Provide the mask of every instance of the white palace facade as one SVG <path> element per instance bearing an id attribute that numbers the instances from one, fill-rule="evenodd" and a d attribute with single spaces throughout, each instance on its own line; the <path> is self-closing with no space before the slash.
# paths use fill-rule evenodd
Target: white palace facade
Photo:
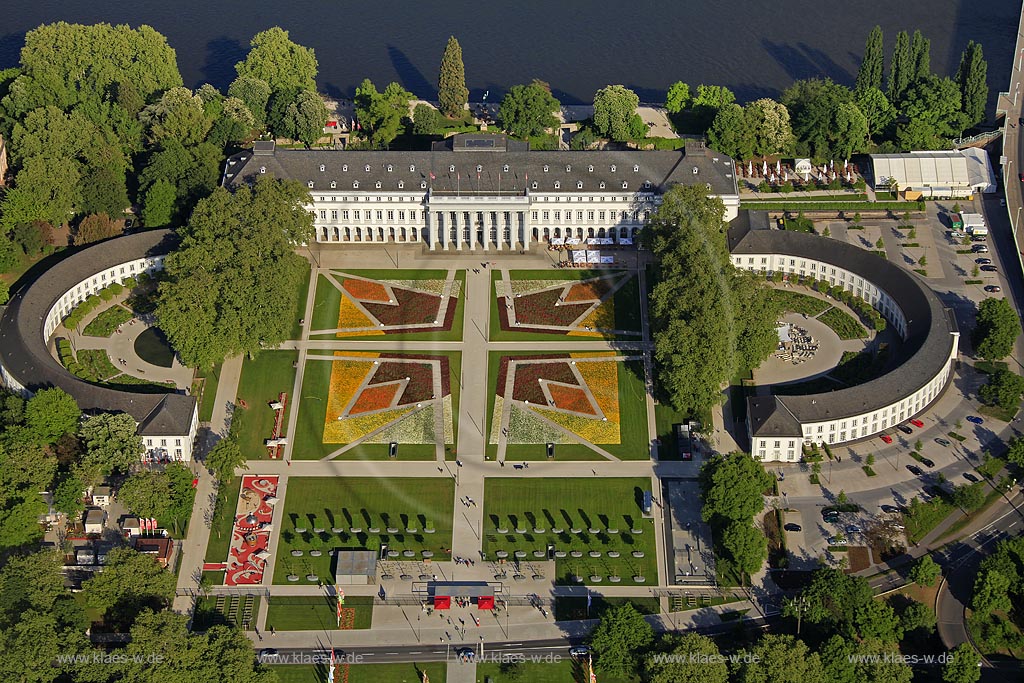
<path id="1" fill-rule="evenodd" d="M 309 188 L 317 242 L 327 244 L 423 243 L 433 250 L 522 250 L 552 240 L 602 238 L 629 243 L 659 202 L 662 194 L 675 184 L 702 184 L 725 203 L 725 220 L 732 220 L 738 213 L 739 197 L 732 159 L 695 142 L 678 151 L 530 151 L 528 144 L 499 135 L 462 134 L 437 143 L 431 151 L 357 151 L 277 149 L 273 142 L 256 142 L 253 149 L 229 158 L 222 183 L 228 188 L 253 182 L 262 175 L 298 180 Z"/>

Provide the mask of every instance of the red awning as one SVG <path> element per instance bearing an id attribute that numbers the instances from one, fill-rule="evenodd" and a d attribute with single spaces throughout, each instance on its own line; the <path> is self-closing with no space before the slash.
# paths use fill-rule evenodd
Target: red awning
<path id="1" fill-rule="evenodd" d="M 495 605 L 495 600 L 493 596 L 480 596 L 478 599 L 478 610 L 493 610 Z"/>
<path id="2" fill-rule="evenodd" d="M 434 608 L 438 610 L 447 610 L 451 608 L 451 598 L 448 596 L 435 596 L 434 601 Z"/>

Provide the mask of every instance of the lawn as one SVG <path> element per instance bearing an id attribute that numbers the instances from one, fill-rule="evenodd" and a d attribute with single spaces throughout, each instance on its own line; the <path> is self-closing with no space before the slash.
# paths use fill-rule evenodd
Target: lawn
<path id="1" fill-rule="evenodd" d="M 588 611 L 586 597 L 555 597 L 553 611 L 555 621 L 562 621 L 600 618 L 608 610 L 630 602 L 639 613 L 647 615 L 660 613 L 660 604 L 658 598 L 650 597 L 631 598 L 619 597 L 607 597 L 596 595 L 591 597 L 591 604 Z"/>
<path id="2" fill-rule="evenodd" d="M 654 585 L 658 579 L 653 520 L 642 518 L 640 504 L 644 492 L 652 486 L 647 478 L 548 478 L 527 480 L 505 477 L 487 479 L 485 485 L 483 550 L 492 559 L 499 550 L 509 551 L 511 564 L 514 551 L 525 550 L 528 554 L 523 563 L 534 559 L 533 551 L 544 551 L 550 543 L 558 551 L 582 551 L 583 557 L 556 558 L 556 582 L 563 584 L 574 583 L 572 575 L 579 575 L 590 585 L 590 575 L 600 575 L 605 583 L 611 575 L 621 576 L 621 585 Z M 645 582 L 633 582 L 633 576 L 639 574 L 646 578 Z M 590 558 L 589 551 L 602 552 L 602 558 Z M 643 558 L 632 557 L 634 551 L 645 553 Z M 618 552 L 620 557 L 608 557 L 608 552 Z M 499 533 L 497 529 L 506 529 L 508 533 Z M 631 533 L 633 529 L 641 530 L 640 534 Z"/>
<path id="3" fill-rule="evenodd" d="M 205 562 L 225 562 L 227 558 L 231 539 L 231 532 L 233 526 L 242 477 L 236 475 L 231 482 L 219 488 L 217 494 L 220 501 L 216 516 L 212 521 L 209 539 L 205 557 Z"/>
<path id="4" fill-rule="evenodd" d="M 348 675 L 340 679 L 349 683 L 422 683 L 422 673 L 426 672 L 431 683 L 446 683 L 447 665 L 443 662 L 420 664 L 411 663 L 389 664 L 353 664 L 347 666 Z M 273 665 L 268 668 L 277 674 L 280 683 L 326 683 L 328 679 L 326 663 L 322 665 Z"/>
<path id="5" fill-rule="evenodd" d="M 232 419 L 232 430 L 237 437 L 243 455 L 250 460 L 267 459 L 267 452 L 264 442 L 272 433 L 276 414 L 269 406 L 270 401 L 276 401 L 281 392 L 288 392 L 288 402 L 294 400 L 292 394 L 295 376 L 294 364 L 298 357 L 298 351 L 263 351 L 253 360 L 246 358 L 243 363 L 237 394 L 237 406 Z M 287 434 L 287 419 L 281 433 Z M 242 407 L 243 400 L 246 407 Z"/>
<path id="6" fill-rule="evenodd" d="M 465 270 L 457 270 L 454 277 L 460 284 L 460 294 L 457 298 L 450 330 L 378 334 L 371 337 L 395 341 L 461 341 L 464 315 L 465 298 Z M 343 295 L 328 278 L 321 274 L 317 280 L 316 292 L 311 320 L 311 330 L 322 330 L 337 329 L 339 320 L 339 311 Z M 335 276 L 343 272 L 352 275 L 370 279 L 399 280 L 446 280 L 447 270 L 395 270 L 379 269 L 377 270 L 356 270 L 334 271 Z M 338 337 L 336 333 L 313 335 L 314 339 L 350 339 L 365 340 L 368 335 L 351 335 Z"/>
<path id="7" fill-rule="evenodd" d="M 584 338 L 612 338 L 627 341 L 641 341 L 641 317 L 638 278 L 634 275 L 616 291 L 612 298 L 614 309 L 614 328 L 620 330 L 636 330 L 638 334 L 593 334 L 579 337 Z M 504 299 L 495 296 L 495 286 L 501 279 L 501 272 L 494 270 L 491 277 L 490 336 L 491 341 L 553 341 L 554 337 L 574 337 L 579 335 L 568 335 L 564 332 L 553 330 L 549 332 L 520 332 L 501 329 L 501 309 L 505 306 Z M 513 281 L 536 280 L 565 281 L 566 284 L 608 275 L 617 275 L 626 271 L 602 270 L 569 270 L 563 271 L 541 270 L 509 270 L 509 279 Z"/>
<path id="8" fill-rule="evenodd" d="M 87 377 L 92 381 L 104 381 L 121 374 L 121 371 L 113 365 L 106 351 L 102 349 L 83 349 L 78 352 L 77 357 L 78 362 Z"/>
<path id="9" fill-rule="evenodd" d="M 477 665 L 477 681 L 484 682 L 490 680 L 494 683 L 517 683 L 521 682 L 538 683 L 586 683 L 588 674 L 585 662 L 569 659 L 567 647 L 563 653 L 555 651 L 552 661 L 544 660 L 512 663 L 484 662 Z M 633 683 L 640 679 L 626 679 L 614 678 L 607 675 L 600 675 L 598 680 L 602 683 Z M 432 675 L 430 681 L 434 683 Z"/>
<path id="10" fill-rule="evenodd" d="M 278 631 L 301 630 L 337 630 L 336 598 L 332 595 L 319 596 L 275 596 L 268 605 L 267 630 L 271 627 Z M 346 597 L 344 609 L 349 611 L 343 614 L 343 628 L 348 629 L 371 629 L 374 597 L 370 596 Z"/>
<path id="11" fill-rule="evenodd" d="M 863 326 L 854 318 L 847 313 L 837 308 L 833 307 L 817 318 L 831 328 L 843 340 L 867 338 L 867 332 Z"/>
<path id="12" fill-rule="evenodd" d="M 83 330 L 84 336 L 104 337 L 108 337 L 112 335 L 119 326 L 131 320 L 134 316 L 132 312 L 120 305 L 115 305 L 98 314 L 91 322 L 87 324 Z"/>
<path id="13" fill-rule="evenodd" d="M 215 365 L 211 370 L 200 371 L 200 375 L 203 379 L 201 399 L 199 411 L 199 419 L 203 422 L 207 422 L 211 420 L 216 403 L 216 395 L 223 363 Z"/>
<path id="14" fill-rule="evenodd" d="M 353 549 L 379 549 L 381 544 L 387 544 L 391 550 L 415 552 L 418 560 L 422 550 L 430 550 L 439 558 L 446 558 L 445 550 L 451 548 L 454 483 L 450 478 L 398 478 L 292 477 L 288 483 L 274 583 L 286 583 L 286 576 L 293 571 L 302 577 L 311 572 L 329 581 L 332 576 L 332 559 L 327 550 L 336 548 Z M 313 528 L 324 528 L 323 539 L 312 535 Z M 323 556 L 311 557 L 307 551 L 321 548 Z M 292 557 L 291 550 L 302 550 L 305 554 L 300 557 Z M 433 524 L 434 533 L 424 533 L 428 523 Z M 295 533 L 296 528 L 309 530 L 303 534 Z M 389 533 L 387 528 L 398 529 Z M 333 532 L 335 528 L 346 531 Z"/>
<path id="15" fill-rule="evenodd" d="M 305 315 L 306 302 L 311 279 L 312 265 L 306 260 L 304 267 L 302 284 L 299 289 L 295 313 L 294 311 L 292 328 L 290 338 L 293 339 L 300 339 L 302 334 L 302 326 L 301 322 Z"/>
<path id="16" fill-rule="evenodd" d="M 643 365 L 641 361 L 617 362 L 618 397 L 620 432 L 620 444 L 595 443 L 614 456 L 627 460 L 644 460 L 650 457 L 649 437 L 647 428 L 646 395 L 643 378 Z M 487 417 L 488 430 L 493 425 L 494 409 L 501 358 L 510 354 L 500 352 L 490 352 L 488 362 L 488 386 L 490 390 Z M 557 444 L 555 451 L 555 460 L 600 460 L 605 458 L 582 443 Z M 531 444 L 509 444 L 506 448 L 506 460 L 547 460 L 545 443 Z M 498 444 L 490 443 L 490 434 L 485 451 L 489 457 L 497 456 Z M 523 357 L 542 354 L 537 352 L 526 352 L 514 354 Z M 549 357 L 556 354 L 543 354 Z"/>
<path id="17" fill-rule="evenodd" d="M 295 445 L 292 458 L 297 459 L 320 459 L 343 447 L 345 443 L 324 443 L 325 416 L 328 408 L 333 362 L 309 358 L 304 369 L 302 395 L 295 427 Z M 458 422 L 461 374 L 461 354 L 456 351 L 437 351 L 425 355 L 447 357 L 449 366 L 449 381 L 453 414 L 453 443 L 446 444 L 446 450 L 454 452 L 457 446 Z M 388 443 L 362 443 L 335 457 L 339 459 L 388 460 Z M 433 460 L 436 456 L 435 443 L 399 443 L 398 458 L 405 460 Z"/>
<path id="18" fill-rule="evenodd" d="M 813 296 L 786 289 L 775 289 L 773 295 L 776 300 L 780 302 L 783 311 L 791 312 L 815 317 L 830 308 L 831 304 L 824 300 Z"/>
<path id="19" fill-rule="evenodd" d="M 655 419 L 658 439 L 660 443 L 658 450 L 658 460 L 680 460 L 673 425 L 692 417 L 692 415 L 680 413 L 667 403 L 656 403 L 655 408 Z"/>
<path id="20" fill-rule="evenodd" d="M 248 628 L 244 630 L 250 630 L 256 625 L 256 618 L 259 608 L 260 597 L 254 596 L 233 596 L 208 596 L 202 597 L 198 600 L 193 619 L 193 629 L 197 631 L 205 631 L 215 625 L 234 625 L 242 629 L 244 612 L 247 601 L 250 609 L 250 620 L 246 623 Z"/>

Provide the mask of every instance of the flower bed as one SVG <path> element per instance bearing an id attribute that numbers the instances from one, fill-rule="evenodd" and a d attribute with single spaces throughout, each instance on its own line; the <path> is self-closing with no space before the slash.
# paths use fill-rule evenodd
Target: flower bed
<path id="1" fill-rule="evenodd" d="M 535 325 L 544 325 L 566 327 L 571 327 L 577 319 L 586 313 L 591 304 L 558 304 L 562 289 L 550 289 L 513 299 L 515 319 L 524 326 Z"/>
<path id="2" fill-rule="evenodd" d="M 339 307 L 338 329 L 345 330 L 344 336 L 351 336 L 355 334 L 384 334 L 377 327 L 355 303 L 347 296 L 342 294 Z M 337 334 L 342 337 L 342 332 Z"/>
<path id="3" fill-rule="evenodd" d="M 618 422 L 611 419 L 605 421 L 574 414 L 564 413 L 542 408 L 535 408 L 536 412 L 562 427 L 591 443 L 598 444 L 618 444 L 621 440 Z"/>
<path id="4" fill-rule="evenodd" d="M 381 360 L 380 364 L 370 381 L 370 385 L 380 384 L 410 378 L 398 401 L 398 405 L 414 404 L 418 402 L 431 400 L 434 394 L 433 383 L 433 369 L 430 364 L 419 362 L 398 362 Z"/>
<path id="5" fill-rule="evenodd" d="M 611 290 L 615 283 L 614 278 L 597 278 L 599 279 L 588 280 L 572 285 L 564 296 L 565 301 L 571 302 L 578 301 L 592 301 L 599 300 L 603 297 Z"/>
<path id="6" fill-rule="evenodd" d="M 589 415 L 596 415 L 589 398 L 582 389 L 574 387 L 568 387 L 563 385 L 551 383 L 547 388 L 555 407 L 564 410 L 572 411 Z"/>
<path id="7" fill-rule="evenodd" d="M 356 299 L 362 301 L 383 302 L 387 303 L 391 300 L 385 287 L 378 282 L 370 280 L 355 278 L 345 278 L 342 282 L 343 288 Z"/>
<path id="8" fill-rule="evenodd" d="M 119 326 L 131 320 L 134 316 L 132 312 L 120 305 L 116 305 L 98 314 L 83 330 L 83 334 L 87 336 L 104 337 L 108 337 L 112 335 Z"/>
<path id="9" fill-rule="evenodd" d="M 323 436 L 323 443 L 336 443 L 343 444 L 358 440 L 378 429 L 387 425 L 412 411 L 413 407 L 402 407 L 367 415 L 325 421 Z"/>
<path id="10" fill-rule="evenodd" d="M 421 409 L 405 417 L 368 439 L 366 443 L 389 443 L 394 442 L 410 444 L 422 444 L 435 443 L 435 409 L 433 404 L 429 404 Z"/>
<path id="11" fill-rule="evenodd" d="M 619 418 L 619 401 L 618 380 L 619 364 L 615 361 L 580 361 L 575 367 L 585 381 L 601 411 L 608 420 L 618 422 Z"/>
<path id="12" fill-rule="evenodd" d="M 601 330 L 611 330 L 615 329 L 615 319 L 614 298 L 609 298 L 608 300 L 600 304 L 589 313 L 584 319 L 580 321 L 576 328 L 570 330 L 568 334 L 574 336 L 602 336 Z"/>
<path id="13" fill-rule="evenodd" d="M 513 399 L 523 401 L 528 401 L 533 404 L 542 405 L 547 405 L 547 399 L 541 387 L 541 379 L 553 381 L 571 385 L 578 385 L 577 380 L 570 367 L 566 362 L 544 363 L 536 363 L 516 362 L 515 367 L 515 374 L 513 382 Z M 503 390 L 503 386 L 499 386 L 499 391 Z"/>
<path id="14" fill-rule="evenodd" d="M 350 416 L 357 414 L 380 410 L 391 407 L 399 386 L 398 384 L 385 384 L 385 385 L 366 387 L 361 391 L 355 402 L 349 411 Z"/>
<path id="15" fill-rule="evenodd" d="M 330 423 L 342 416 L 343 412 L 352 399 L 364 380 L 374 368 L 371 361 L 335 360 L 332 365 L 326 414 L 326 422 Z M 344 355 L 343 352 L 335 352 L 336 356 Z"/>
<path id="16" fill-rule="evenodd" d="M 537 415 L 514 404 L 510 409 L 508 442 L 515 444 L 531 444 L 554 443 L 558 444 L 575 443 L 568 435 L 546 422 Z M 497 435 L 492 433 L 493 442 L 497 444 Z"/>
<path id="17" fill-rule="evenodd" d="M 393 288 L 396 304 L 378 303 L 363 303 L 367 312 L 386 326 L 395 326 L 419 324 L 433 324 L 439 317 L 441 299 L 437 295 L 411 291 L 405 289 Z"/>

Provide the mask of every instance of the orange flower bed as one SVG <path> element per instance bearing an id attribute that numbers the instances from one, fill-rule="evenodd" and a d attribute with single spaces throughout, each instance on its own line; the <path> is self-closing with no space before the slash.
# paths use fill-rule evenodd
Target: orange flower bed
<path id="1" fill-rule="evenodd" d="M 338 419 L 366 377 L 371 373 L 375 366 L 369 361 L 336 360 L 332 362 L 328 403 L 325 418 L 325 422 L 329 424 Z M 334 355 L 343 355 L 342 351 Z"/>
<path id="2" fill-rule="evenodd" d="M 582 389 L 574 387 L 569 387 L 557 384 L 548 384 L 548 389 L 555 406 L 560 409 L 572 411 L 588 415 L 594 415 L 596 414 L 590 401 L 586 394 Z"/>
<path id="3" fill-rule="evenodd" d="M 386 303 L 390 301 L 386 288 L 380 283 L 370 280 L 351 278 L 346 278 L 342 284 L 343 288 L 357 300 L 380 302 Z"/>
<path id="4" fill-rule="evenodd" d="M 575 336 L 602 336 L 605 334 L 600 330 L 613 330 L 615 326 L 614 299 L 610 299 L 600 304 L 595 308 L 567 334 Z"/>
<path id="5" fill-rule="evenodd" d="M 564 299 L 569 302 L 599 300 L 610 290 L 613 283 L 608 279 L 599 279 L 573 284 L 565 295 Z"/>
<path id="6" fill-rule="evenodd" d="M 368 386 L 362 391 L 349 411 L 349 415 L 354 415 L 384 409 L 391 406 L 398 388 L 399 384 L 390 384 L 386 385 Z"/>

